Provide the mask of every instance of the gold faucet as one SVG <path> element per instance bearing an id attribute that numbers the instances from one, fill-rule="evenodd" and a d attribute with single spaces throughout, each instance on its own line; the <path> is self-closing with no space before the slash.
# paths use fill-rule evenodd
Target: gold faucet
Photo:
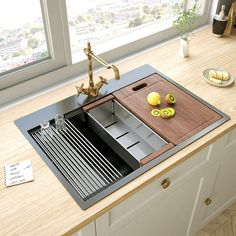
<path id="1" fill-rule="evenodd" d="M 89 42 L 87 44 L 87 48 L 84 48 L 83 52 L 87 55 L 88 61 L 88 70 L 89 82 L 89 86 L 88 88 L 84 88 L 84 83 L 81 84 L 81 86 L 76 86 L 77 91 L 78 93 L 78 97 L 81 93 L 84 94 L 85 94 L 91 97 L 96 97 L 98 94 L 100 89 L 103 85 L 104 84 L 108 84 L 107 79 L 101 76 L 99 76 L 100 81 L 95 84 L 94 85 L 93 77 L 93 73 L 92 58 L 104 66 L 108 69 L 113 69 L 115 75 L 115 79 L 118 80 L 120 79 L 120 76 L 118 68 L 115 65 L 109 64 L 101 58 L 95 55 L 91 49 L 91 46 Z"/>

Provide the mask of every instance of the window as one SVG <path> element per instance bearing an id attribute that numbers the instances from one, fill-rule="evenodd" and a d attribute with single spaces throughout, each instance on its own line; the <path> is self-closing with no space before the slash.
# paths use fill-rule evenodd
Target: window
<path id="1" fill-rule="evenodd" d="M 1 7 L 0 10 L 0 90 L 45 73 L 47 72 L 66 65 L 65 52 L 64 37 L 61 33 L 63 28 L 61 21 L 59 1 L 55 0 L 46 1 L 34 0 L 23 0 L 19 1 L 11 0 L 0 0 Z"/>
<path id="2" fill-rule="evenodd" d="M 86 72 L 86 57 L 82 50 L 85 46 L 87 41 L 91 41 L 94 52 L 101 55 L 105 59 L 110 62 L 146 48 L 153 46 L 166 39 L 176 36 L 176 31 L 172 28 L 176 7 L 186 8 L 191 7 L 195 0 L 23 0 L 19 1 L 13 0 L 0 0 L 0 97 L 0 104 L 39 90 L 60 82 L 70 77 Z M 208 23 L 212 1 L 198 0 L 201 6 L 201 13 L 202 15 L 198 21 L 198 26 Z"/>
<path id="3" fill-rule="evenodd" d="M 49 57 L 42 15 L 39 1 L 35 1 L 25 0 L 19 1 L 9 0 L 2 3 L 3 7 L 0 8 L 0 63 L 0 73 L 2 73 L 33 62 L 44 59 Z M 26 5 L 28 9 L 31 9 L 26 15 L 24 10 Z"/>
<path id="4" fill-rule="evenodd" d="M 68 22 L 69 24 L 71 48 L 73 57 L 73 61 L 77 61 L 80 59 L 75 55 L 79 53 L 86 44 L 88 40 L 94 45 L 96 45 L 113 40 L 114 39 L 125 35 L 128 41 L 136 35 L 143 31 L 146 27 L 154 29 L 157 23 L 171 19 L 175 16 L 177 8 L 184 8 L 184 0 L 105 0 L 83 0 L 79 1 L 75 0 L 67 0 Z M 155 30 L 158 30 L 157 26 Z"/>

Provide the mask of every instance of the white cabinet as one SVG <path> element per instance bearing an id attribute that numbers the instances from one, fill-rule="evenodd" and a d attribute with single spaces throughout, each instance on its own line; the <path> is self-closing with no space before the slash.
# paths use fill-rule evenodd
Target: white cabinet
<path id="1" fill-rule="evenodd" d="M 93 222 L 86 228 L 79 232 L 78 236 L 162 236 L 192 236 L 202 227 L 219 214 L 228 206 L 236 200 L 236 129 L 221 138 L 175 168 L 133 195 Z M 169 180 L 170 184 L 165 190 L 162 185 L 163 180 Z"/>
<path id="2" fill-rule="evenodd" d="M 223 153 L 222 154 L 219 163 L 219 168 L 216 180 L 213 189 L 212 193 L 210 197 L 212 198 L 212 202 L 209 206 L 206 213 L 206 221 L 217 215 L 224 209 L 231 204 L 236 200 L 236 131 L 230 133 L 230 134 L 226 136 L 226 142 L 222 144 Z"/>
<path id="3" fill-rule="evenodd" d="M 96 224 L 97 236 L 154 236 L 158 235 L 165 236 L 182 236 L 189 235 L 196 204 L 205 178 L 205 173 L 209 173 L 209 169 L 205 168 L 208 158 L 209 148 L 206 148 L 168 173 L 159 180 L 157 180 L 117 206 L 112 209 L 112 210 L 96 220 Z M 207 175 L 208 181 L 213 183 L 214 178 L 216 174 L 216 168 L 211 168 L 211 175 Z M 161 184 L 163 180 L 168 178 L 171 183 L 167 189 L 163 189 Z"/>
<path id="4" fill-rule="evenodd" d="M 145 236 L 143 235 L 154 236 L 158 235 L 165 236 L 172 236 L 176 235 L 183 236 L 187 234 L 188 228 L 190 221 L 195 200 L 200 182 L 200 178 L 190 178 L 190 180 L 178 189 L 169 193 L 162 198 L 156 196 L 150 199 L 141 205 L 137 205 L 135 209 L 129 209 L 129 212 L 119 212 L 123 215 L 120 215 L 119 220 L 112 221 L 112 211 L 104 215 L 96 221 L 97 229 L 97 236 Z"/>
<path id="5" fill-rule="evenodd" d="M 220 139 L 210 146 L 212 161 L 211 165 L 217 165 L 217 175 L 212 186 L 207 182 L 204 183 L 202 189 L 197 206 L 197 210 L 194 219 L 195 228 L 198 230 L 222 212 L 226 208 L 236 200 L 236 129 Z M 205 190 L 210 188 L 210 193 Z M 205 202 L 207 198 L 209 201 Z"/>
<path id="6" fill-rule="evenodd" d="M 207 206 L 205 202 L 207 200 L 209 201 L 212 200 L 208 197 L 211 196 L 212 190 L 212 186 L 214 185 L 217 174 L 218 169 L 218 165 L 216 162 L 214 165 L 212 162 L 209 166 L 209 164 L 204 167 L 201 172 L 201 182 L 199 188 L 199 190 L 197 194 L 195 203 L 192 215 L 191 223 L 189 225 L 189 230 L 187 235 L 192 236 L 196 234 L 202 227 Z"/>

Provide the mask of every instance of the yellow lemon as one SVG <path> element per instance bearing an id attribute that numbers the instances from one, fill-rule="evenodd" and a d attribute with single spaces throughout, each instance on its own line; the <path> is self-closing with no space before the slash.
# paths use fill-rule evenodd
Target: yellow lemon
<path id="1" fill-rule="evenodd" d="M 150 92 L 152 93 L 149 93 L 147 97 L 147 101 L 150 105 L 155 106 L 160 104 L 161 102 L 161 97 L 159 93 L 155 92 Z"/>

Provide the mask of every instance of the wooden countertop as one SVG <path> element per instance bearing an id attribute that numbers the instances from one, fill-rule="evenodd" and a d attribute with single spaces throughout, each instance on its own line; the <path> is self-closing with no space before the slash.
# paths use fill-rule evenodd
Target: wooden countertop
<path id="1" fill-rule="evenodd" d="M 203 79 L 202 73 L 204 69 L 211 67 L 218 67 L 226 69 L 236 78 L 236 32 L 229 38 L 216 38 L 211 33 L 211 27 L 200 31 L 194 34 L 190 43 L 190 57 L 185 59 L 178 56 L 178 51 L 179 41 L 176 40 L 158 48 L 154 48 L 145 52 L 130 58 L 117 65 L 122 74 L 144 64 L 149 64 L 227 114 L 232 118 L 232 119 L 192 144 L 115 192 L 85 211 L 81 209 L 62 185 L 23 136 L 13 122 L 18 118 L 26 115 L 41 108 L 75 94 L 74 86 L 79 83 L 73 83 L 20 104 L 1 112 L 0 127 L 1 131 L 0 138 L 0 235 L 54 235 L 70 234 L 80 229 L 134 193 L 178 164 L 190 157 L 201 149 L 229 131 L 236 127 L 236 85 L 225 88 L 214 87 L 206 83 Z M 31 159 L 33 163 L 34 181 L 20 185 L 6 188 L 4 182 L 4 174 L 3 169 L 4 165 L 20 161 Z M 109 71 L 105 70 L 100 73 L 104 76 L 112 77 L 112 75 Z"/>

